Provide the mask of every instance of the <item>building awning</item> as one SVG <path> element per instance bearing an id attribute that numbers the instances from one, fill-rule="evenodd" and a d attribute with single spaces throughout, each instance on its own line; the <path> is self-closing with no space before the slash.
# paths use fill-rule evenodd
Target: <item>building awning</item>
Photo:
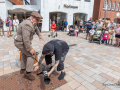
<path id="1" fill-rule="evenodd" d="M 39 10 L 27 9 L 20 8 L 16 8 L 14 9 L 9 9 L 9 13 L 25 13 L 35 11 L 39 11 Z"/>

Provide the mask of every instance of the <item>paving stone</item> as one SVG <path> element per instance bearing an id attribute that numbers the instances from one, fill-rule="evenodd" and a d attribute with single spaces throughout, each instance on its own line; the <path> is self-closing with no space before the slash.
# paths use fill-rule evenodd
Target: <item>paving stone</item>
<path id="1" fill-rule="evenodd" d="M 71 76 L 67 75 L 66 75 L 64 79 L 68 82 L 72 81 L 73 79 Z"/>
<path id="2" fill-rule="evenodd" d="M 79 75 L 83 72 L 80 72 L 80 71 L 76 69 L 77 70 L 72 71 L 76 74 Z"/>
<path id="3" fill-rule="evenodd" d="M 4 64 L 3 62 L 0 62 L 0 66 Z"/>
<path id="4" fill-rule="evenodd" d="M 10 66 L 10 63 L 7 63 L 3 65 L 5 66 L 3 67 Z"/>
<path id="5" fill-rule="evenodd" d="M 98 88 L 98 90 L 102 90 L 106 87 L 103 85 L 104 84 L 97 81 L 96 81 L 92 83 L 94 86 Z"/>
<path id="6" fill-rule="evenodd" d="M 90 83 L 86 81 L 85 81 L 81 84 L 89 90 L 96 90 L 97 88 L 93 85 Z"/>
<path id="7" fill-rule="evenodd" d="M 67 83 L 72 89 L 74 89 L 80 86 L 81 84 L 74 80 Z"/>
<path id="8" fill-rule="evenodd" d="M 85 74 L 80 74 L 79 76 L 86 80 L 87 81 L 91 83 L 93 83 L 95 80 Z"/>
<path id="9" fill-rule="evenodd" d="M 60 89 L 63 90 L 72 90 L 68 84 L 65 84 L 61 86 Z"/>
<path id="10" fill-rule="evenodd" d="M 74 79 L 78 82 L 80 83 L 84 81 L 84 79 L 77 75 L 74 75 L 72 76 L 73 78 Z"/>
<path id="11" fill-rule="evenodd" d="M 89 70 L 85 70 L 81 72 L 83 72 L 83 73 L 89 76 L 93 76 L 95 73 Z"/>
<path id="12" fill-rule="evenodd" d="M 101 76 L 97 74 L 96 74 L 92 76 L 92 78 L 101 83 L 103 83 L 108 80 L 106 79 Z"/>
<path id="13" fill-rule="evenodd" d="M 106 74 L 116 79 L 120 79 L 120 77 L 110 72 L 109 72 Z"/>
<path id="14" fill-rule="evenodd" d="M 113 81 L 114 78 L 110 76 L 105 73 L 102 73 L 99 75 L 111 81 Z"/>
<path id="15" fill-rule="evenodd" d="M 80 86 L 75 90 L 89 90 L 86 88 L 82 85 Z"/>
<path id="16" fill-rule="evenodd" d="M 74 76 L 72 75 L 76 74 L 71 71 L 67 71 L 66 73 L 70 76 Z"/>

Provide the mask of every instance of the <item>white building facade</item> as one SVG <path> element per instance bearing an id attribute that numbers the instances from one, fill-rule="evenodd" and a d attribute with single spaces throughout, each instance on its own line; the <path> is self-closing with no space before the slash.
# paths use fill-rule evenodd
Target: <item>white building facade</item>
<path id="1" fill-rule="evenodd" d="M 49 19 L 51 19 L 51 21 L 55 21 L 55 22 L 57 25 L 57 29 L 60 30 L 61 30 L 61 24 L 63 19 L 66 19 L 68 21 L 68 25 L 74 25 L 76 24 L 75 21 L 77 21 L 77 26 L 78 24 L 79 26 L 79 21 L 82 20 L 86 19 L 87 20 L 91 17 L 92 17 L 93 14 L 94 0 L 29 0 L 31 5 L 13 5 L 10 1 L 6 0 L 1 0 L 6 2 L 0 2 L 0 8 L 3 8 L 0 11 L 0 15 L 3 20 L 5 20 L 8 15 L 9 14 L 13 14 L 11 15 L 15 14 L 15 15 L 19 14 L 19 18 L 23 15 L 23 17 L 26 13 L 26 12 L 34 11 L 40 11 L 40 13 L 43 17 L 42 24 L 42 31 L 49 31 Z M 24 14 L 23 12 L 21 16 L 20 14 L 22 13 L 16 11 L 20 10 L 19 11 L 21 10 L 19 9 L 25 10 L 25 12 Z M 33 4 L 35 5 L 32 5 Z"/>

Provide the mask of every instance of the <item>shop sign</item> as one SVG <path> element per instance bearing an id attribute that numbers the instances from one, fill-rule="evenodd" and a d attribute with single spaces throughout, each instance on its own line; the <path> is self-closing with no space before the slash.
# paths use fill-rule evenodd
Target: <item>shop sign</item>
<path id="1" fill-rule="evenodd" d="M 79 7 L 77 6 L 73 6 L 65 4 L 64 3 L 64 7 L 69 8 L 73 8 L 74 9 Z"/>

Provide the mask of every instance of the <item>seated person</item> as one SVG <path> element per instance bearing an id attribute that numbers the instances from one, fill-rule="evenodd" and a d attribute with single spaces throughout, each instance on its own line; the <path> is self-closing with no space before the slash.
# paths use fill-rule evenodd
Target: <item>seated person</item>
<path id="1" fill-rule="evenodd" d="M 53 22 L 51 25 L 51 30 L 54 31 L 52 30 L 56 31 L 56 25 L 54 21 Z"/>

